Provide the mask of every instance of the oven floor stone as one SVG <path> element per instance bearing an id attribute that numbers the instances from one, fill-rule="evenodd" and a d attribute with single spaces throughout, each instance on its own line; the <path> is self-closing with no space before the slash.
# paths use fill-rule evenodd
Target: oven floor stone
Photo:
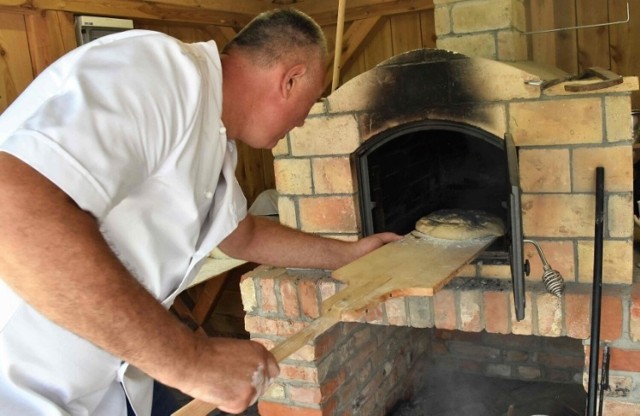
<path id="1" fill-rule="evenodd" d="M 529 416 L 533 415 L 568 416 L 584 415 L 586 395 L 582 385 L 502 379 L 450 371 L 431 367 L 424 383 L 418 387 L 411 400 L 399 404 L 389 416 Z"/>

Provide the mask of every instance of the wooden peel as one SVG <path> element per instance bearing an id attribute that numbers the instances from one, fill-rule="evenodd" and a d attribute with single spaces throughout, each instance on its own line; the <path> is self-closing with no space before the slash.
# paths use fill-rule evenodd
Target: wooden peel
<path id="1" fill-rule="evenodd" d="M 320 316 L 303 329 L 274 347 L 271 352 L 279 363 L 342 319 L 358 319 L 360 314 L 392 297 L 413 296 L 432 296 L 452 278 L 460 268 L 471 261 L 479 253 L 495 240 L 495 236 L 479 239 L 458 241 L 429 238 L 418 238 L 412 235 L 408 235 L 401 240 L 383 246 L 332 273 L 333 277 L 348 284 L 348 286 L 322 303 Z M 217 406 L 198 400 L 193 400 L 172 415 L 177 416 L 205 416 Z"/>

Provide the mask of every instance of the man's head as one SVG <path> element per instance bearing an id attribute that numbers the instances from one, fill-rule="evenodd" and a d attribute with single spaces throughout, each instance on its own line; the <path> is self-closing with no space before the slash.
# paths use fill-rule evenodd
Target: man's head
<path id="1" fill-rule="evenodd" d="M 255 148 L 271 148 L 291 129 L 302 124 L 311 107 L 321 94 L 327 57 L 326 40 L 320 27 L 307 15 L 292 9 L 275 9 L 261 14 L 249 23 L 222 51 L 223 73 L 223 121 L 231 138 L 240 140 Z"/>

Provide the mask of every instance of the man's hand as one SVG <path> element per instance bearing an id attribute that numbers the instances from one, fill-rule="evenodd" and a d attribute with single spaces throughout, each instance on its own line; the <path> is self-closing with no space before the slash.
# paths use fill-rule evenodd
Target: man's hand
<path id="1" fill-rule="evenodd" d="M 349 261 L 353 261 L 362 256 L 388 243 L 392 242 L 397 241 L 403 238 L 403 237 L 397 234 L 389 232 L 384 232 L 365 237 L 352 244 L 352 248 L 353 258 Z"/>
<path id="2" fill-rule="evenodd" d="M 279 373 L 279 368 L 274 356 L 260 344 L 252 341 L 222 338 L 207 338 L 203 337 L 197 348 L 194 364 L 184 375 L 187 381 L 172 383 L 182 390 L 185 394 L 206 402 L 215 404 L 220 410 L 231 413 L 239 413 L 255 403 L 260 396 L 264 393 L 272 381 Z"/>

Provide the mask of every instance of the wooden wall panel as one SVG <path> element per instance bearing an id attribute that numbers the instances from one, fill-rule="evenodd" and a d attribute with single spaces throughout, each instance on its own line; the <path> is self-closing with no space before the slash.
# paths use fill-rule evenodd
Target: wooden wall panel
<path id="1" fill-rule="evenodd" d="M 384 18 L 383 22 L 378 26 L 378 30 L 372 34 L 368 43 L 362 51 L 362 55 L 364 56 L 365 63 L 365 67 L 369 69 L 374 67 L 390 57 L 393 56 L 393 50 L 391 30 L 391 24 L 389 18 Z"/>
<path id="2" fill-rule="evenodd" d="M 611 68 L 613 71 L 622 75 L 631 75 L 640 76 L 640 3 L 636 2 L 631 2 L 630 7 L 630 21 L 633 23 L 616 25 L 610 27 L 610 42 Z M 626 17 L 626 8 L 627 0 L 609 0 L 609 14 L 614 21 L 624 20 Z M 634 108 L 640 109 L 640 92 L 635 92 L 632 96 Z"/>
<path id="3" fill-rule="evenodd" d="M 197 25 L 175 24 L 165 22 L 153 21 L 134 21 L 134 27 L 138 29 L 144 29 L 162 32 L 188 43 L 199 42 L 203 41 L 214 40 L 220 50 L 231 39 L 236 32 L 231 28 L 223 28 L 212 25 Z"/>
<path id="4" fill-rule="evenodd" d="M 25 15 L 26 28 L 29 41 L 29 47 L 31 56 L 31 60 L 34 76 L 41 72 L 54 61 L 77 46 L 74 27 L 74 17 L 69 13 L 54 11 L 42 11 L 44 12 Z"/>
<path id="5" fill-rule="evenodd" d="M 420 23 L 420 18 L 419 14 L 412 13 L 410 14 L 403 14 L 390 17 L 393 54 L 396 55 L 412 50 L 417 49 L 422 47 L 422 41 Z"/>
<path id="6" fill-rule="evenodd" d="M 610 68 L 609 45 L 609 29 L 606 25 L 594 28 L 583 28 L 578 30 L 578 51 L 580 70 L 595 66 L 599 66 L 605 68 Z M 577 10 L 577 25 L 588 25 L 604 23 L 609 21 L 607 1 L 577 0 L 576 4 Z"/>
<path id="7" fill-rule="evenodd" d="M 433 9 L 428 11 L 422 12 L 419 13 L 420 19 L 420 28 L 422 47 L 427 48 L 436 48 L 436 43 L 435 22 Z"/>
<path id="8" fill-rule="evenodd" d="M 22 14 L 6 12 L 0 12 L 0 112 L 5 110 L 8 106 L 28 85 L 33 80 L 34 76 L 31 64 L 31 60 L 25 20 Z"/>
<path id="9" fill-rule="evenodd" d="M 569 73 L 577 73 L 577 42 L 575 30 L 567 30 L 559 32 L 529 34 L 529 42 L 531 53 L 531 59 L 536 62 L 559 68 Z M 571 1 L 541 0 L 530 2 L 529 25 L 531 31 L 541 31 L 558 28 L 575 26 L 575 4 Z"/>
<path id="10" fill-rule="evenodd" d="M 401 14 L 383 18 L 368 37 L 360 49 L 358 54 L 345 66 L 342 76 L 342 83 L 372 68 L 378 64 L 391 57 L 414 49 L 435 47 L 435 27 L 433 21 L 433 9 L 424 12 Z"/>

